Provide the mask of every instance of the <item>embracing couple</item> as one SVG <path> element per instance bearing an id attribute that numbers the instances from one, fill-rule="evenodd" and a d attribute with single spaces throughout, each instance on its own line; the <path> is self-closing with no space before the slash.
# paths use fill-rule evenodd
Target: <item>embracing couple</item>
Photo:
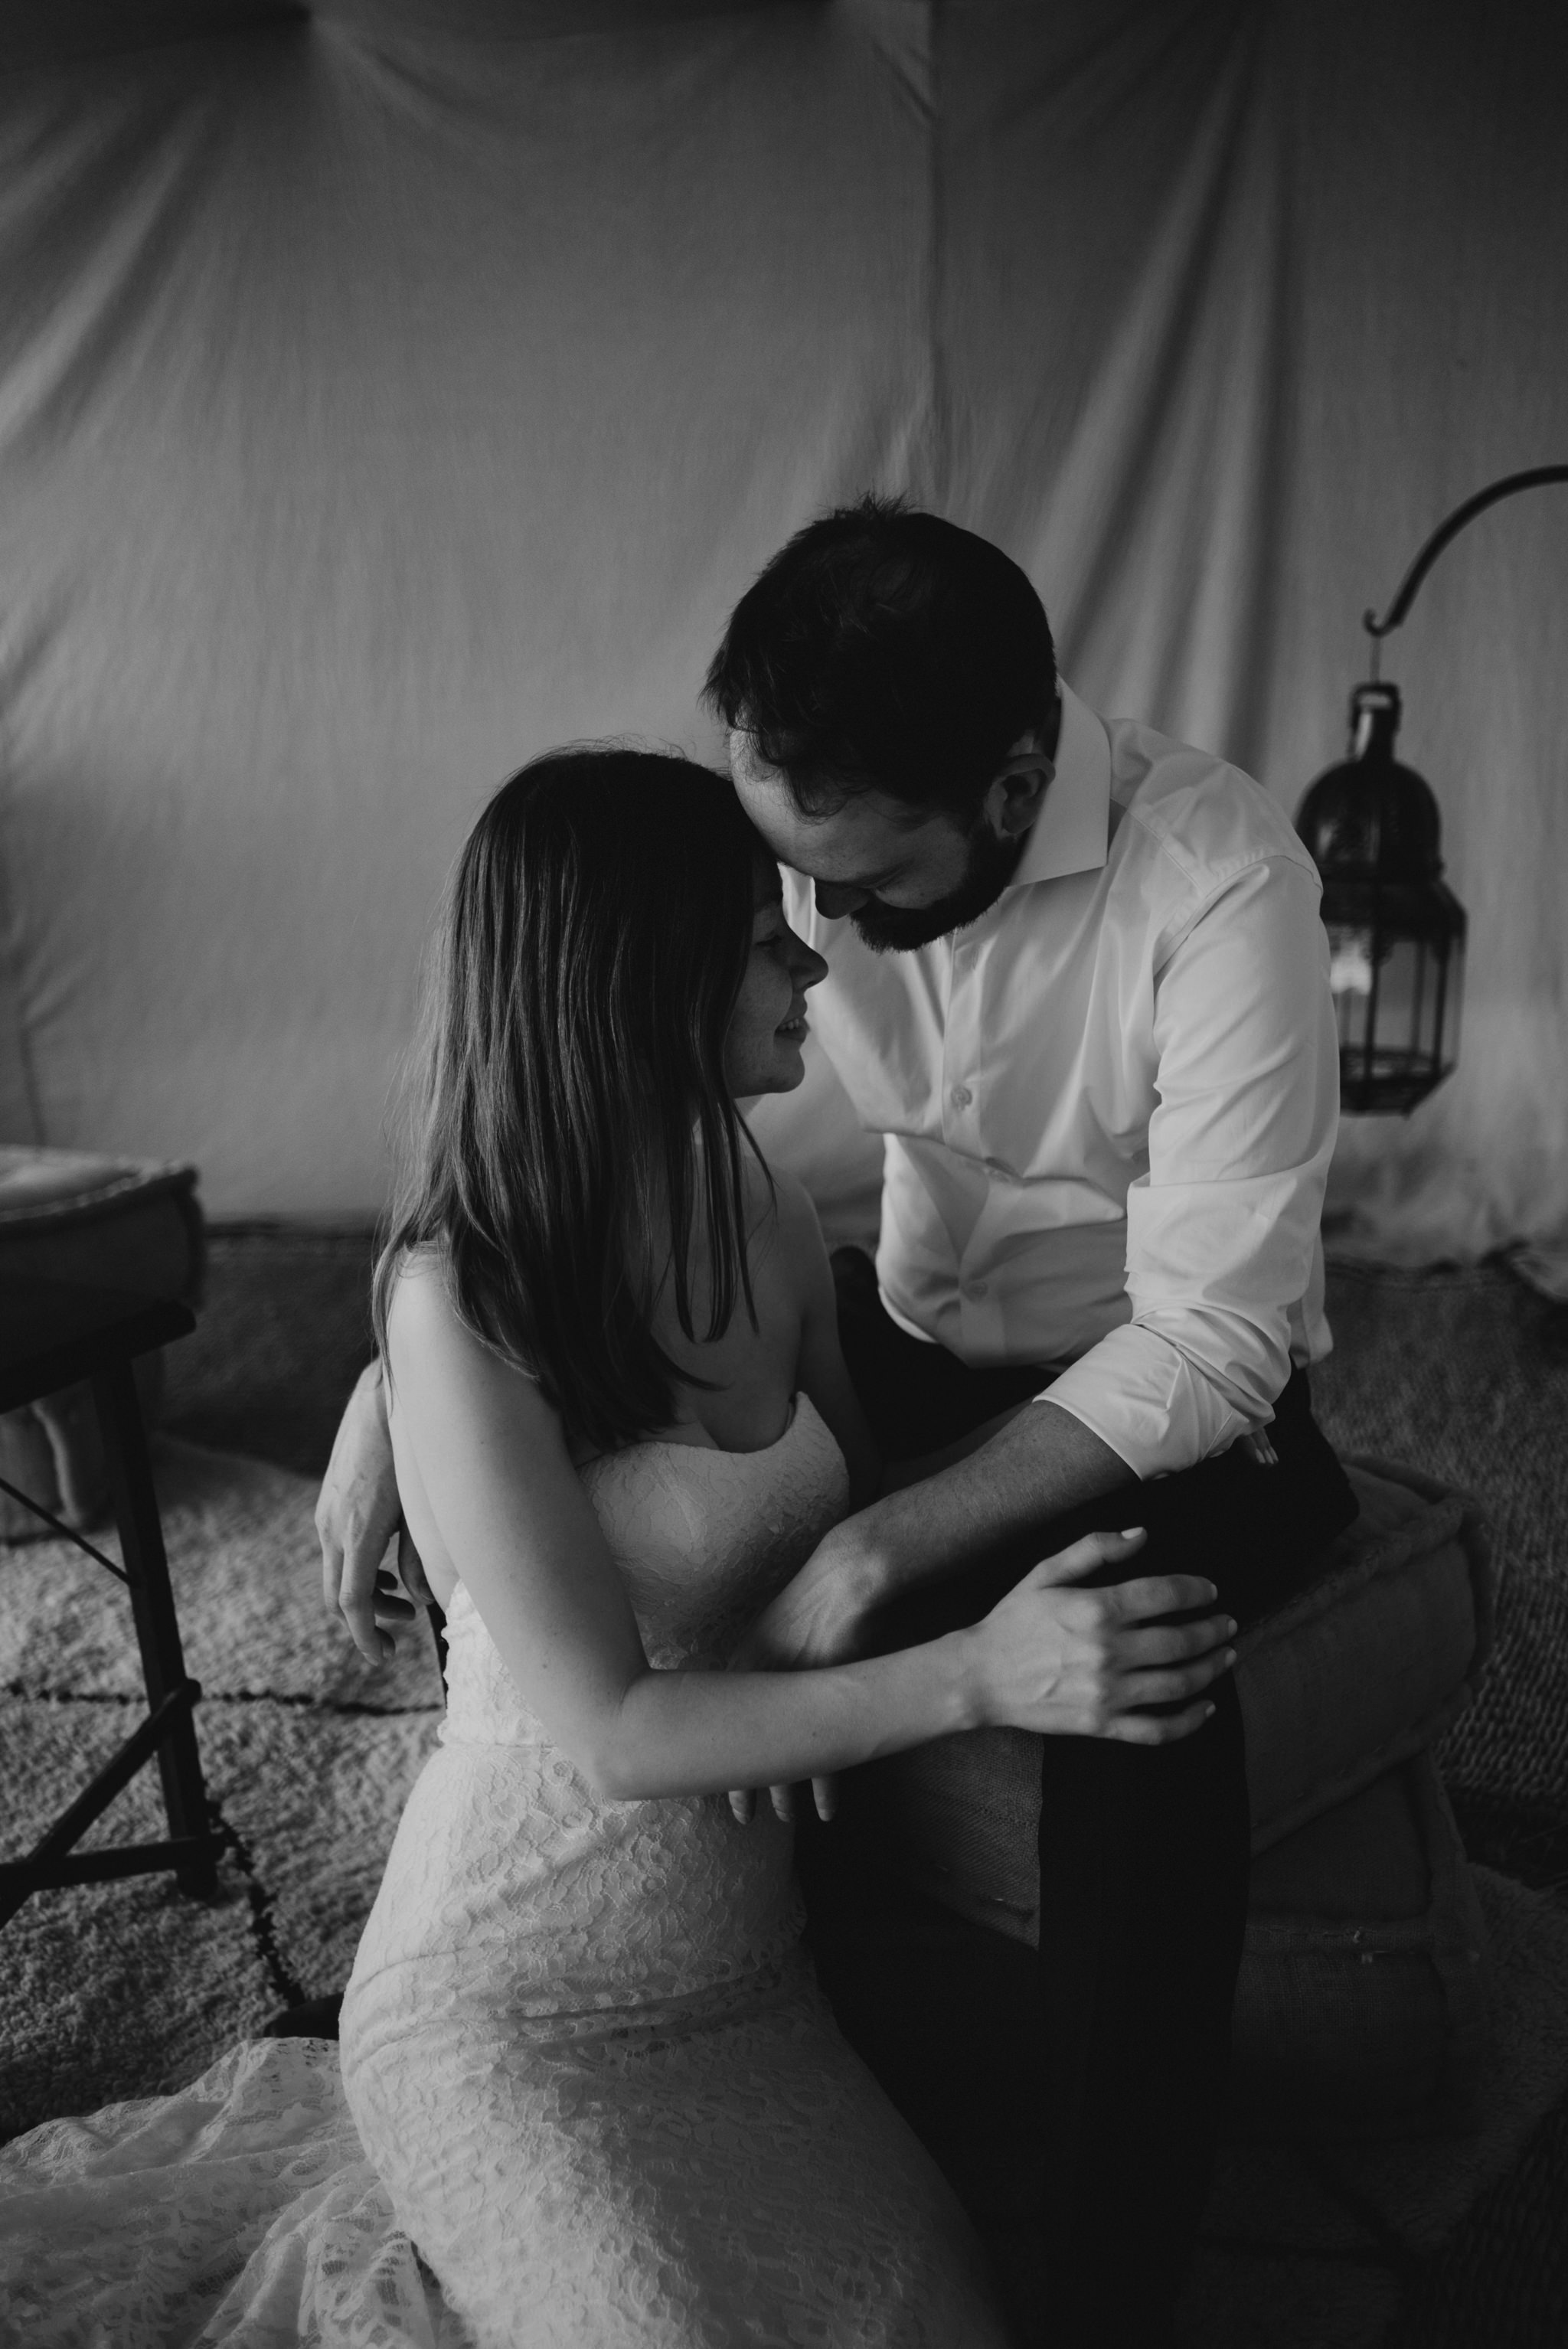
<path id="1" fill-rule="evenodd" d="M 409 1610 L 378 1567 L 401 1518 L 408 1578 L 446 1610 L 448 1717 L 403 1818 L 343 2005 L 340 2052 L 350 2109 L 400 2221 L 484 2349 L 697 2349 L 751 2341 L 960 2349 L 1026 2337 L 1061 2348 L 1168 2341 L 1219 2132 L 1249 1861 L 1245 1763 L 1230 1643 L 1239 1624 L 1299 1582 L 1356 1506 L 1309 1410 L 1305 1366 L 1326 1350 L 1317 1224 L 1336 1121 L 1337 1062 L 1315 868 L 1267 796 L 1223 761 L 1092 712 L 1057 679 L 1047 619 L 1026 575 L 994 546 L 933 516 L 869 498 L 791 539 L 737 605 L 707 684 L 729 734 L 730 778 L 670 756 L 589 745 L 540 758 L 496 792 L 466 843 L 445 906 L 395 1225 L 376 1278 L 378 1356 L 345 1419 L 319 1513 L 329 1595 L 373 1656 Z M 990 1723 L 1041 1734 L 1038 2304 L 1007 2316 L 944 2177 L 848 2038 L 878 1995 L 853 1968 L 894 1888 L 845 1819 L 803 1818 L 800 1879 L 791 1860 L 790 1794 L 882 1755 Z M 887 1137 L 879 1251 L 828 1257 L 807 1195 L 752 1146 L 738 1104 L 799 1085 L 809 1017 L 865 1127 Z"/>

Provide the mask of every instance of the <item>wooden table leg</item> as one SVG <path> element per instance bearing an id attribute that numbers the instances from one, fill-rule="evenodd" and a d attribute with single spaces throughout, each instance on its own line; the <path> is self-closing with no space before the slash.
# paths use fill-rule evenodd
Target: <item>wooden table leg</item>
<path id="1" fill-rule="evenodd" d="M 150 1704 L 154 1710 L 186 1680 L 182 1651 L 142 1420 L 130 1362 L 124 1359 L 95 1375 L 92 1382 Z M 168 1729 L 157 1750 L 170 1832 L 174 1838 L 207 1834 L 210 1821 L 194 1727 L 188 1707 L 174 1707 Z M 218 1888 L 215 1863 L 208 1858 L 179 1868 L 175 1880 L 189 1894 L 210 1895 Z"/>

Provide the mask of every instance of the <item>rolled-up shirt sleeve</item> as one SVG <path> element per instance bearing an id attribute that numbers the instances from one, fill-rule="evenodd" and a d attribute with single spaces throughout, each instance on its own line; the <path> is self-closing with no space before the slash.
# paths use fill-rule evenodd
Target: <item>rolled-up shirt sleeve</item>
<path id="1" fill-rule="evenodd" d="M 1266 1423 L 1290 1371 L 1290 1310 L 1308 1288 L 1338 1113 L 1337 1047 L 1316 873 L 1305 859 L 1273 854 L 1252 861 L 1222 881 L 1157 950 L 1153 978 L 1157 1104 L 1148 1127 L 1149 1172 L 1135 1178 L 1127 1198 L 1127 1290 L 1132 1315 L 1071 1363 L 1048 1389 L 1048 1399 L 1088 1426 L 1142 1478 L 1188 1467 Z"/>

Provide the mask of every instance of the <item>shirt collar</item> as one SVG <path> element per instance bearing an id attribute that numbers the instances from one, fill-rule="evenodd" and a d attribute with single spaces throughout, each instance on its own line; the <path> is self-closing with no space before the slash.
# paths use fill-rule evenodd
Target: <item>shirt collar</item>
<path id="1" fill-rule="evenodd" d="M 1016 888 L 1104 866 L 1108 856 L 1110 789 L 1109 743 L 1102 721 L 1063 681 L 1060 685 L 1061 718 L 1053 779 L 1046 789 L 1044 802 L 1009 887 Z"/>

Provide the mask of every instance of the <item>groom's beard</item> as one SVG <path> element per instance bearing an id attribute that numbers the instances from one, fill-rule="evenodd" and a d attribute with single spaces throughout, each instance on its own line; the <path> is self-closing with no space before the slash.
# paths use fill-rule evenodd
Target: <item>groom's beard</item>
<path id="1" fill-rule="evenodd" d="M 977 919 L 995 904 L 1016 870 L 1027 837 L 1001 841 L 981 823 L 970 836 L 969 860 L 960 885 L 942 897 L 917 908 L 897 908 L 885 905 L 873 896 L 849 916 L 862 943 L 876 952 L 914 950 Z"/>

